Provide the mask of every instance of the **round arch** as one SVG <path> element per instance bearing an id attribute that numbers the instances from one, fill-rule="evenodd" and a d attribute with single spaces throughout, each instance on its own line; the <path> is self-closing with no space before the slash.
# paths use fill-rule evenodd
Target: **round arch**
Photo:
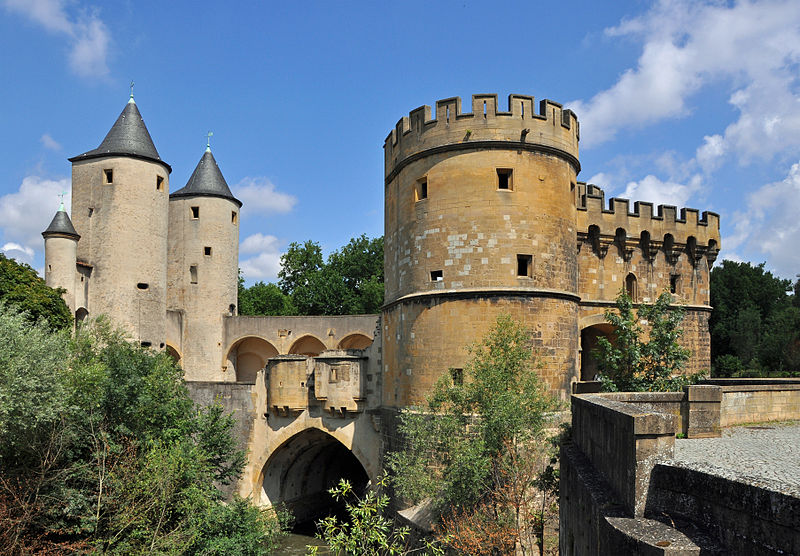
<path id="1" fill-rule="evenodd" d="M 592 352 L 598 345 L 598 341 L 600 337 L 607 337 L 613 344 L 614 340 L 614 326 L 604 320 L 602 322 L 583 327 L 581 330 L 581 351 L 580 380 L 585 381 L 594 380 L 599 371 L 596 359 L 593 357 Z"/>
<path id="2" fill-rule="evenodd" d="M 166 343 L 165 352 L 172 358 L 176 365 L 181 364 L 182 356 L 179 350 L 169 343 Z"/>
<path id="3" fill-rule="evenodd" d="M 338 345 L 338 349 L 356 349 L 360 350 L 367 349 L 372 343 L 374 340 L 365 334 L 358 332 L 347 335 L 341 339 Z"/>
<path id="4" fill-rule="evenodd" d="M 312 356 L 318 356 L 323 351 L 327 349 L 323 342 L 314 336 L 312 335 L 304 335 L 296 340 L 289 349 L 288 353 L 292 354 Z"/>
<path id="5" fill-rule="evenodd" d="M 263 500 L 267 505 L 284 504 L 293 514 L 298 522 L 305 522 L 324 516 L 334 503 L 326 491 L 343 479 L 349 480 L 359 495 L 367 488 L 369 477 L 366 468 L 356 455 L 334 436 L 318 428 L 307 428 L 291 436 L 273 451 L 262 468 L 262 478 Z"/>
<path id="6" fill-rule="evenodd" d="M 75 321 L 76 325 L 80 325 L 88 316 L 88 310 L 84 307 L 79 307 L 75 312 Z"/>
<path id="7" fill-rule="evenodd" d="M 235 341 L 231 346 L 226 355 L 227 367 L 234 370 L 237 382 L 254 383 L 256 378 L 257 372 L 265 367 L 268 358 L 278 356 L 278 351 L 269 341 L 257 336 L 246 336 Z"/>

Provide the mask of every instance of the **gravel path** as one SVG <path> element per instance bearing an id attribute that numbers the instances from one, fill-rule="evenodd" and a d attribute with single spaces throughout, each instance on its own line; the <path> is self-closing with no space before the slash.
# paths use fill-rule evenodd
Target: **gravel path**
<path id="1" fill-rule="evenodd" d="M 733 427 L 724 430 L 721 438 L 699 439 L 676 439 L 674 460 L 705 463 L 732 470 L 744 475 L 767 479 L 800 488 L 800 422 Z"/>

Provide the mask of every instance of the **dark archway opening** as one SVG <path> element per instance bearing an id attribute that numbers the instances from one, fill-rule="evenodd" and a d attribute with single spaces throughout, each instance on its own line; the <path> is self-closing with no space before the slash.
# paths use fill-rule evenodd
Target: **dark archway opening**
<path id="1" fill-rule="evenodd" d="M 315 522 L 327 515 L 343 515 L 343 505 L 336 502 L 327 491 L 345 478 L 352 484 L 357 495 L 363 495 L 369 483 L 367 472 L 354 454 L 334 437 L 319 429 L 308 429 L 289 439 L 272 454 L 264 468 L 263 490 L 268 502 L 273 505 L 281 504 L 295 516 L 295 531 L 307 534 L 316 532 Z"/>
<path id="2" fill-rule="evenodd" d="M 581 332 L 581 381 L 589 381 L 594 380 L 599 372 L 598 363 L 592 352 L 597 348 L 599 337 L 607 337 L 610 342 L 614 343 L 614 328 L 611 324 L 605 323 L 585 327 Z"/>

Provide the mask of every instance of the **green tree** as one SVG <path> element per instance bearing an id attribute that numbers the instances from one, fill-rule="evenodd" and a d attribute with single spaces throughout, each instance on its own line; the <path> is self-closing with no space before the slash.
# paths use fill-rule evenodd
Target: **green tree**
<path id="1" fill-rule="evenodd" d="M 262 315 L 277 316 L 297 314 L 290 297 L 283 293 L 276 284 L 259 281 L 247 289 L 244 285 L 244 280 L 240 274 L 239 283 L 238 303 L 240 315 Z"/>
<path id="2" fill-rule="evenodd" d="M 172 553 L 199 552 L 201 547 L 219 546 L 238 533 L 214 527 L 215 519 L 244 519 L 252 530 L 248 535 L 238 537 L 245 554 L 263 554 L 265 537 L 273 540 L 278 527 L 268 528 L 264 517 L 243 508 L 244 501 L 225 506 L 218 485 L 227 484 L 239 476 L 245 457 L 232 436 L 233 420 L 217 405 L 205 408 L 195 407 L 184 386 L 180 370 L 168 356 L 131 344 L 101 321 L 82 326 L 72 339 L 67 332 L 51 333 L 43 322 L 32 324 L 14 310 L 0 305 L 0 339 L 5 347 L 0 356 L 0 544 L 12 552 L 78 551 L 93 548 L 105 552 L 125 554 L 147 552 Z"/>
<path id="3" fill-rule="evenodd" d="M 510 536 L 498 535 L 496 549 L 504 550 L 527 537 L 526 531 L 531 527 L 529 520 L 519 520 L 520 512 L 528 506 L 507 492 L 530 493 L 535 479 L 546 469 L 546 464 L 535 473 L 523 473 L 518 464 L 526 459 L 520 453 L 533 457 L 547 441 L 545 434 L 546 413 L 555 410 L 560 405 L 548 393 L 537 372 L 530 331 L 503 314 L 481 343 L 469 347 L 471 359 L 463 370 L 463 379 L 457 371 L 440 379 L 424 408 L 406 410 L 401 414 L 399 430 L 404 440 L 403 449 L 389 454 L 388 464 L 397 493 L 412 502 L 429 499 L 440 517 L 456 516 L 459 521 L 474 518 L 481 507 L 490 509 L 481 515 L 479 530 L 511 531 Z"/>
<path id="4" fill-rule="evenodd" d="M 800 316 L 794 309 L 799 309 L 797 292 L 792 295 L 792 281 L 778 278 L 764 268 L 764 263 L 756 265 L 725 260 L 712 270 L 710 279 L 711 301 L 713 308 L 709 324 L 711 335 L 712 369 L 716 376 L 725 376 L 730 372 L 738 376 L 745 374 L 759 376 L 800 371 L 797 360 L 798 344 L 800 340 Z M 730 356 L 739 359 L 739 364 L 732 363 Z M 800 287 L 800 280 L 794 287 Z"/>
<path id="5" fill-rule="evenodd" d="M 72 316 L 69 309 L 61 296 L 64 290 L 49 288 L 42 278 L 28 265 L 8 258 L 0 252 L 0 299 L 11 305 L 14 305 L 33 322 L 43 318 L 52 330 L 64 329 L 72 325 Z"/>
<path id="6" fill-rule="evenodd" d="M 281 257 L 281 269 L 278 274 L 278 284 L 282 292 L 287 295 L 293 296 L 297 291 L 307 289 L 310 285 L 311 277 L 321 271 L 324 265 L 321 247 L 318 243 L 309 240 L 302 244 L 292 242 L 285 253 Z"/>
<path id="7" fill-rule="evenodd" d="M 696 380 L 697 376 L 684 376 L 683 369 L 692 352 L 678 344 L 683 330 L 679 327 L 685 315 L 681 308 L 671 306 L 672 299 L 669 293 L 663 292 L 654 304 L 642 305 L 634 312 L 632 300 L 624 290 L 617 297 L 615 310 L 606 310 L 605 319 L 614 326 L 614 343 L 604 337 L 598 338 L 598 346 L 592 354 L 597 360 L 604 389 L 612 391 L 667 391 L 680 390 L 682 386 Z M 647 323 L 647 333 L 641 323 Z"/>

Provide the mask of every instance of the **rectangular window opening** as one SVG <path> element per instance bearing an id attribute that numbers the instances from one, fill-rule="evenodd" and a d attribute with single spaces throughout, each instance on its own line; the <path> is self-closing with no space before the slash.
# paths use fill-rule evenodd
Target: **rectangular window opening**
<path id="1" fill-rule="evenodd" d="M 443 281 L 443 271 L 441 270 L 434 270 L 430 272 L 431 281 L 436 282 Z"/>
<path id="2" fill-rule="evenodd" d="M 163 191 L 163 187 L 164 179 L 162 176 L 157 176 L 156 179 L 156 190 L 161 191 Z"/>
<path id="3" fill-rule="evenodd" d="M 212 248 L 209 246 L 205 246 L 204 249 L 204 255 L 207 256 L 211 256 L 212 252 Z"/>
<path id="4" fill-rule="evenodd" d="M 147 283 L 137 283 L 137 288 L 140 290 L 146 290 L 149 288 L 149 284 Z"/>
<path id="5" fill-rule="evenodd" d="M 670 293 L 674 293 L 672 294 L 678 293 L 679 281 L 680 276 L 678 275 L 671 275 L 670 278 Z"/>
<path id="6" fill-rule="evenodd" d="M 497 168 L 498 183 L 497 188 L 501 190 L 513 190 L 512 169 Z"/>
<path id="7" fill-rule="evenodd" d="M 237 213 L 236 211 L 232 211 L 231 216 L 231 223 L 235 225 L 237 222 Z"/>
<path id="8" fill-rule="evenodd" d="M 463 368 L 450 368 L 449 371 L 454 385 L 459 386 L 463 385 Z"/>
<path id="9" fill-rule="evenodd" d="M 147 348 L 151 347 L 152 343 L 148 341 L 142 341 L 141 343 L 141 347 Z"/>
<path id="10" fill-rule="evenodd" d="M 517 254 L 517 277 L 531 277 L 532 265 L 532 255 Z"/>
<path id="11" fill-rule="evenodd" d="M 415 195 L 415 200 L 418 201 L 428 198 L 428 186 L 427 179 L 423 179 L 418 181 L 416 190 Z"/>
<path id="12" fill-rule="evenodd" d="M 199 215 L 200 211 L 199 206 L 193 206 L 191 207 L 192 219 L 199 219 Z"/>
<path id="13" fill-rule="evenodd" d="M 104 169 L 103 171 L 104 183 L 107 184 L 112 184 L 113 182 L 113 170 L 111 169 Z"/>
<path id="14" fill-rule="evenodd" d="M 197 284 L 198 282 L 198 278 L 197 265 L 191 265 L 189 271 L 190 269 L 190 283 L 193 284 Z"/>

